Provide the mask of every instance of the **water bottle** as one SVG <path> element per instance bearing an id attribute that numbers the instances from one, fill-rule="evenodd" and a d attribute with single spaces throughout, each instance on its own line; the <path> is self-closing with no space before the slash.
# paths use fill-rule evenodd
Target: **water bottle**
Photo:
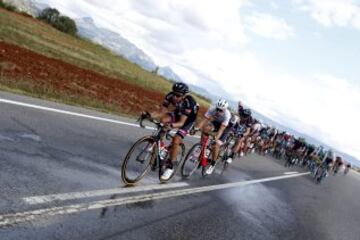
<path id="1" fill-rule="evenodd" d="M 211 153 L 211 149 L 207 148 L 205 150 L 205 157 L 208 158 L 209 158 Z"/>
<path id="2" fill-rule="evenodd" d="M 160 145 L 160 153 L 159 155 L 161 160 L 164 160 L 166 157 L 168 153 L 168 150 L 163 142 L 161 142 Z"/>

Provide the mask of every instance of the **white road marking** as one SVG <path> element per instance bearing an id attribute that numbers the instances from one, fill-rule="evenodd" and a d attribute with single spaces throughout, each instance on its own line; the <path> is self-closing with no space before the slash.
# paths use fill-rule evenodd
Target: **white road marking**
<path id="1" fill-rule="evenodd" d="M 284 172 L 284 176 L 285 175 L 297 174 L 299 172 L 295 171 L 292 171 L 294 172 Z"/>
<path id="2" fill-rule="evenodd" d="M 145 186 L 141 186 L 125 188 L 119 188 L 100 190 L 89 191 L 79 192 L 64 193 L 60 194 L 55 194 L 38 196 L 26 197 L 22 200 L 29 204 L 40 204 L 55 201 L 62 201 L 74 199 L 88 198 L 93 197 L 109 195 L 131 193 L 143 191 L 149 191 L 165 189 L 173 188 L 177 188 L 189 186 L 189 184 L 185 182 L 176 182 L 178 183 L 160 184 L 154 184 Z"/>
<path id="3" fill-rule="evenodd" d="M 125 125 L 135 127 L 141 127 L 137 124 L 134 124 L 116 120 L 112 119 L 105 118 L 88 115 L 69 111 L 52 108 L 31 104 L 21 102 L 10 100 L 0 98 L 0 102 L 16 105 L 35 109 L 64 114 L 74 116 L 87 118 L 91 119 L 96 120 L 113 123 Z M 152 129 L 154 128 L 149 128 Z"/>
<path id="4" fill-rule="evenodd" d="M 91 210 L 114 206 L 118 206 L 126 204 L 136 203 L 181 196 L 199 193 L 225 189 L 244 186 L 251 184 L 273 181 L 277 180 L 297 177 L 309 174 L 309 172 L 303 173 L 289 175 L 285 175 L 267 178 L 231 183 L 222 184 L 207 186 L 192 188 L 169 191 L 147 194 L 116 199 L 104 200 L 87 203 L 71 205 L 60 207 L 55 207 L 36 210 L 12 214 L 0 215 L 0 227 L 8 226 L 38 219 L 39 218 L 76 213 Z"/>
<path id="5" fill-rule="evenodd" d="M 135 127 L 136 127 L 140 128 L 141 127 L 137 124 L 130 123 L 116 120 L 107 118 L 93 116 L 74 112 L 63 110 L 47 107 L 31 104 L 16 101 L 4 99 L 0 98 L 0 102 L 10 104 L 41 110 L 69 115 L 73 116 L 86 118 L 101 121 L 107 122 Z M 153 130 L 156 128 L 146 126 L 146 129 Z M 200 138 L 199 136 L 191 136 L 189 137 Z"/>

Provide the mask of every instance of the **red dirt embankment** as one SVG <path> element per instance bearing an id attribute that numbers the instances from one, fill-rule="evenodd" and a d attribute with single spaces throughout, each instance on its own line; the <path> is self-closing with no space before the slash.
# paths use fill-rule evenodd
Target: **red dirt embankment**
<path id="1" fill-rule="evenodd" d="M 127 114 L 137 115 L 144 110 L 152 110 L 162 102 L 164 95 L 156 91 L 145 89 L 138 85 L 132 84 L 126 81 L 105 76 L 95 72 L 80 68 L 62 61 L 46 57 L 29 50 L 7 43 L 0 41 L 0 82 L 11 87 L 17 86 L 21 83 L 21 89 L 27 91 L 35 91 L 40 94 L 44 91 L 51 91 L 53 95 L 71 98 L 79 98 L 95 100 L 107 105 L 116 106 L 116 111 Z M 25 89 L 27 85 L 30 89 Z M 201 109 L 202 114 L 205 109 Z"/>

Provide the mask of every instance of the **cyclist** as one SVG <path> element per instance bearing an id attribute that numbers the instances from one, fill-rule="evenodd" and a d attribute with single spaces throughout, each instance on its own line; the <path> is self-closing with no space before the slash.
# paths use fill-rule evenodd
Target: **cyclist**
<path id="1" fill-rule="evenodd" d="M 159 111 L 155 111 L 150 113 L 150 118 L 160 119 L 161 122 L 166 125 L 166 129 L 169 130 L 173 128 L 178 128 L 178 130 L 172 141 L 170 153 L 170 159 L 166 164 L 166 168 L 163 173 L 161 177 L 162 180 L 168 180 L 174 171 L 173 166 L 176 162 L 179 146 L 182 141 L 187 134 L 193 126 L 195 122 L 199 108 L 199 106 L 191 95 L 189 95 L 189 87 L 185 83 L 177 82 L 173 84 L 171 92 L 167 94 L 165 98 Z M 169 111 L 169 106 L 175 107 L 174 111 Z"/>
<path id="2" fill-rule="evenodd" d="M 243 112 L 244 108 L 245 109 L 241 101 L 239 101 L 238 104 L 238 112 L 239 116 L 241 116 Z"/>
<path id="3" fill-rule="evenodd" d="M 344 162 L 341 156 L 336 156 L 335 164 L 333 168 L 333 174 L 336 175 L 339 170 L 344 166 Z"/>
<path id="4" fill-rule="evenodd" d="M 323 174 L 323 172 L 320 173 L 322 174 L 319 174 L 319 171 L 325 171 L 324 177 L 326 177 L 328 176 L 328 172 L 333 166 L 335 162 L 335 155 L 331 149 L 329 149 L 325 154 L 325 155 L 322 162 L 315 175 L 316 176 L 318 176 L 318 180 L 320 180 L 320 179 Z"/>
<path id="5" fill-rule="evenodd" d="M 240 156 L 243 156 L 245 151 L 246 153 L 250 151 L 253 153 L 255 150 L 259 136 L 259 133 L 262 127 L 260 122 L 256 119 L 252 117 L 251 118 L 251 114 L 250 114 L 251 120 L 252 118 L 251 123 L 248 124 L 251 125 L 250 131 L 247 135 L 246 142 L 247 143 L 245 147 L 244 151 L 240 152 Z M 251 111 L 249 112 L 251 113 Z"/>
<path id="6" fill-rule="evenodd" d="M 345 167 L 344 171 L 344 175 L 346 175 L 348 173 L 352 166 L 350 162 L 348 162 Z"/>
<path id="7" fill-rule="evenodd" d="M 204 117 L 205 117 L 196 127 L 196 129 L 201 129 L 202 133 L 202 137 L 207 134 L 211 132 L 216 132 L 215 139 L 214 137 L 215 143 L 212 149 L 211 163 L 209 167 L 206 171 L 206 174 L 210 175 L 214 171 L 217 158 L 218 158 L 221 145 L 223 144 L 227 137 L 225 130 L 229 124 L 231 118 L 231 114 L 228 108 L 228 102 L 223 99 L 219 99 L 215 106 L 209 108 Z"/>
<path id="8" fill-rule="evenodd" d="M 250 134 L 252 125 L 251 114 L 251 110 L 249 109 L 243 109 L 243 110 L 240 117 L 240 121 L 236 129 L 236 142 L 228 159 L 227 160 L 228 163 L 231 163 L 235 155 L 236 152 L 237 154 L 240 150 L 243 156 L 243 154 L 244 148 L 246 144 L 246 137 Z"/>
<path id="9" fill-rule="evenodd" d="M 297 138 L 293 137 L 293 141 L 292 142 L 288 147 L 286 152 L 286 156 L 287 166 L 290 166 L 288 167 L 295 165 L 301 158 L 301 156 L 305 150 L 305 143 L 302 138 Z"/>
<path id="10" fill-rule="evenodd" d="M 233 133 L 236 138 L 237 129 L 239 128 L 240 120 L 240 119 L 235 113 L 231 112 L 231 117 L 228 125 L 224 131 L 224 132 L 221 138 L 227 141 L 227 140 L 231 133 Z M 225 161 L 229 164 L 232 162 L 229 158 Z"/>

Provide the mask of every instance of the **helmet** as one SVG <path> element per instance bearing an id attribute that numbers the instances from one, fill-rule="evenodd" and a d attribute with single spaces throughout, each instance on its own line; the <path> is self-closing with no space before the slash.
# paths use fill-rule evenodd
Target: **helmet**
<path id="1" fill-rule="evenodd" d="M 219 99 L 216 105 L 216 109 L 217 108 L 224 110 L 228 108 L 228 102 L 224 99 Z"/>
<path id="2" fill-rule="evenodd" d="M 187 84 L 181 82 L 178 82 L 174 83 L 174 84 L 172 88 L 172 91 L 184 94 L 189 93 L 189 86 L 188 88 Z"/>
<path id="3" fill-rule="evenodd" d="M 250 117 L 251 115 L 252 114 L 250 109 L 244 109 L 242 112 L 242 116 L 245 117 Z"/>

